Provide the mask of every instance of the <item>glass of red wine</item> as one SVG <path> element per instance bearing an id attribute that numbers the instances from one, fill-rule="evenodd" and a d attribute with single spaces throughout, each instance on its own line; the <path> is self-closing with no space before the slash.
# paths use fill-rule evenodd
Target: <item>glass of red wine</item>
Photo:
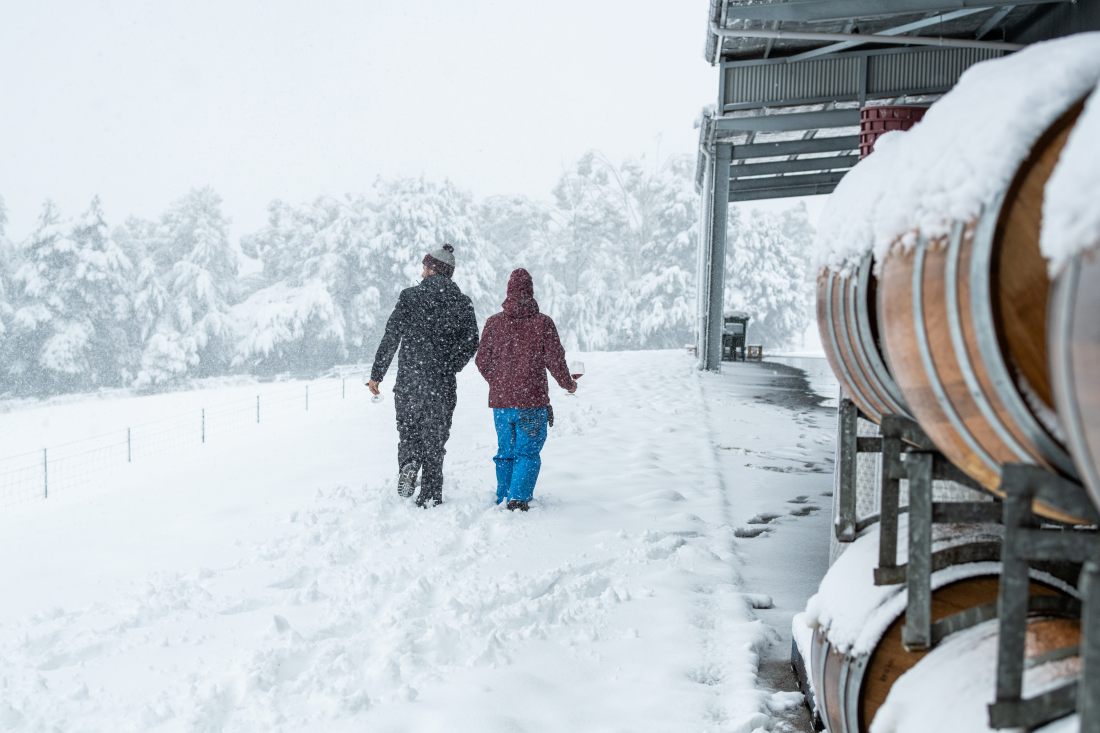
<path id="1" fill-rule="evenodd" d="M 578 380 L 585 372 L 585 368 L 583 362 L 577 361 L 570 362 L 568 366 L 571 376 L 574 380 Z"/>

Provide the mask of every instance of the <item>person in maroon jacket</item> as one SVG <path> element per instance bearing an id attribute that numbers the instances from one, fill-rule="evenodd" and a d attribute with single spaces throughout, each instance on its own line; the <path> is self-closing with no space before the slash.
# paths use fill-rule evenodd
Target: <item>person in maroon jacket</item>
<path id="1" fill-rule="evenodd" d="M 490 385 L 489 406 L 493 409 L 498 441 L 498 452 L 494 458 L 498 482 L 496 502 L 508 501 L 507 509 L 527 511 L 541 466 L 540 452 L 546 440 L 549 415 L 548 369 L 560 386 L 571 394 L 577 390 L 577 383 L 570 375 L 561 343 L 553 320 L 540 312 L 533 293 L 533 282 L 529 273 L 521 267 L 511 274 L 502 311 L 486 320 L 475 362 L 480 372 Z"/>

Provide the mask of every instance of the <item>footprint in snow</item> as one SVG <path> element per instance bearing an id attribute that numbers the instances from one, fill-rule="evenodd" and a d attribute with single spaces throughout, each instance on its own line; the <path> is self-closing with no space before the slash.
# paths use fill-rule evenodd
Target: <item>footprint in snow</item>
<path id="1" fill-rule="evenodd" d="M 754 538 L 771 531 L 766 527 L 739 527 L 734 530 L 735 537 L 740 538 Z"/>
<path id="2" fill-rule="evenodd" d="M 800 504 L 806 504 L 809 498 L 808 495 L 800 495 L 788 501 L 787 503 Z"/>
<path id="3" fill-rule="evenodd" d="M 780 517 L 782 515 L 771 513 L 761 513 L 763 514 L 758 514 L 748 520 L 746 524 L 755 525 L 762 525 L 767 524 Z"/>
<path id="4" fill-rule="evenodd" d="M 806 505 L 790 511 L 790 515 L 798 517 L 802 517 L 807 516 L 813 512 L 818 511 L 820 507 L 813 505 Z"/>

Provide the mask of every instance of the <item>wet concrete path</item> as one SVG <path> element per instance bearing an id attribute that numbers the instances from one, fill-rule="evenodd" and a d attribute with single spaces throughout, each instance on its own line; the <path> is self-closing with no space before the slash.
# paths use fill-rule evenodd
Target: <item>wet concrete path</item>
<path id="1" fill-rule="evenodd" d="M 777 691 L 797 691 L 797 684 L 790 665 L 792 616 L 802 611 L 828 568 L 836 409 L 837 385 L 824 358 L 775 358 L 761 363 L 726 362 L 720 375 L 705 375 L 702 381 L 709 427 L 734 528 L 745 592 L 770 597 L 772 607 L 756 609 L 757 617 L 774 630 L 773 642 L 761 654 L 759 669 L 760 686 Z M 784 730 L 812 731 L 809 712 L 804 705 L 795 705 L 776 713 Z"/>

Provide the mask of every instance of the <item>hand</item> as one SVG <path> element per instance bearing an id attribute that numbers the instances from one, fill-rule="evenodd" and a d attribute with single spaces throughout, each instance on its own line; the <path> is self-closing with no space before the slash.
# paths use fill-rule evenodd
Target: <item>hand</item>
<path id="1" fill-rule="evenodd" d="M 568 391 L 569 394 L 573 394 L 577 391 L 578 385 L 578 383 L 575 379 L 572 384 L 572 386 Z"/>
<path id="2" fill-rule="evenodd" d="M 377 395 L 380 394 L 379 385 L 381 383 L 373 380 L 369 380 L 367 384 L 368 388 L 373 395 Z"/>

